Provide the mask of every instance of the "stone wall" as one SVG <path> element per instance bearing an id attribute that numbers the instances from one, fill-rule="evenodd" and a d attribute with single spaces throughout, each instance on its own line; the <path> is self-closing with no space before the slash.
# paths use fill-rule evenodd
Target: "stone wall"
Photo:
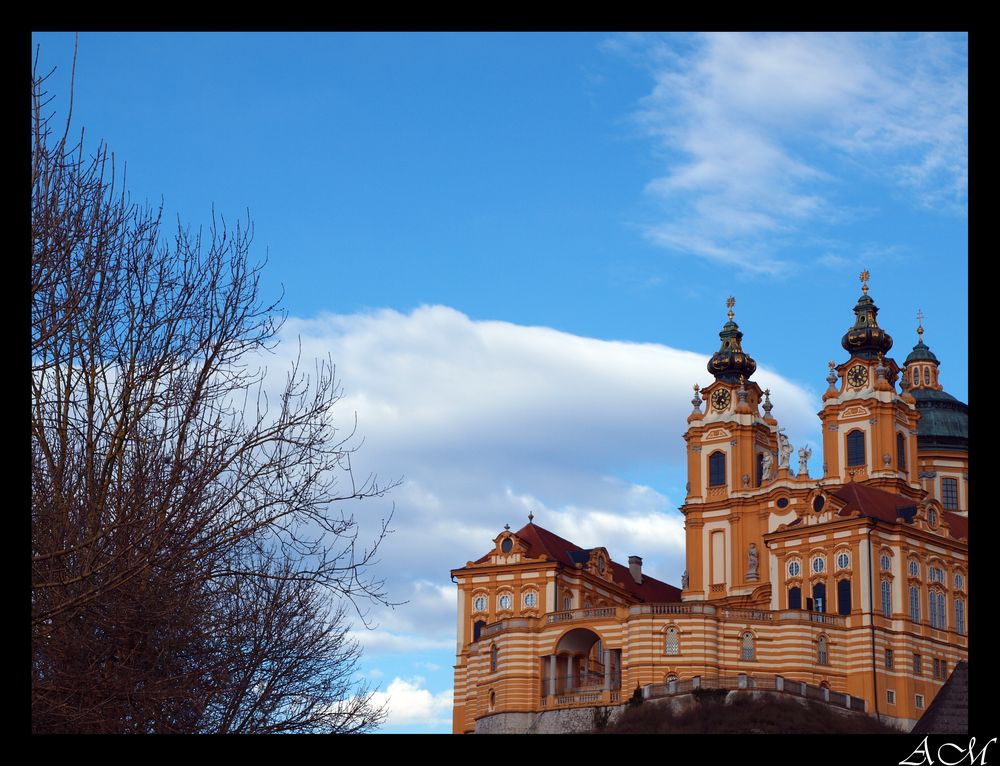
<path id="1" fill-rule="evenodd" d="M 619 706 L 566 708 L 535 713 L 501 713 L 481 718 L 476 722 L 475 734 L 549 734 L 588 733 L 594 730 L 596 722 L 606 714 L 609 723 L 618 720 L 625 708 L 624 704 Z"/>

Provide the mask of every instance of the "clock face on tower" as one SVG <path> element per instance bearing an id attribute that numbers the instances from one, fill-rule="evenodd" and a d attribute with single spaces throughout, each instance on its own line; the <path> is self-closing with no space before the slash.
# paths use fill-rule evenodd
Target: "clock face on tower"
<path id="1" fill-rule="evenodd" d="M 713 408 L 720 411 L 725 409 L 730 404 L 730 392 L 726 389 L 718 389 L 711 395 L 711 401 Z"/>
<path id="2" fill-rule="evenodd" d="M 868 371 L 866 367 L 862 365 L 855 365 L 848 371 L 847 378 L 849 384 L 855 387 L 861 387 L 868 381 Z"/>

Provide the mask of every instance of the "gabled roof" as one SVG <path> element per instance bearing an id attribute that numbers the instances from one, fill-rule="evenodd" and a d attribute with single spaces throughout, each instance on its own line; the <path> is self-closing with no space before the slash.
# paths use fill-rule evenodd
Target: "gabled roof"
<path id="1" fill-rule="evenodd" d="M 850 516 L 856 511 L 864 516 L 890 523 L 896 523 L 903 520 L 897 511 L 916 508 L 917 501 L 911 498 L 882 490 L 860 483 L 851 482 L 840 487 L 830 493 L 847 503 L 838 516 Z M 968 538 L 968 519 L 955 513 L 943 512 L 942 515 L 949 525 L 951 537 L 955 539 Z"/>
<path id="2" fill-rule="evenodd" d="M 513 534 L 527 545 L 526 558 L 538 558 L 544 556 L 574 570 L 577 562 L 583 563 L 587 561 L 591 549 L 585 549 L 539 526 L 530 522 Z M 611 561 L 612 579 L 638 600 L 646 602 L 678 602 L 682 599 L 680 589 L 644 574 L 641 585 L 635 582 L 628 567 Z M 479 559 L 474 563 L 485 563 L 490 559 L 490 553 Z"/>

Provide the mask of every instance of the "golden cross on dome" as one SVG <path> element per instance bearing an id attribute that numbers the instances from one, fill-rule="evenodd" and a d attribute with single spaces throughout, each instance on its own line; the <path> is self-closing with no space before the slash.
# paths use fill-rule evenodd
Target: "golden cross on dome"
<path id="1" fill-rule="evenodd" d="M 922 341 L 922 335 L 925 329 L 922 327 L 922 323 L 924 316 L 921 309 L 918 309 L 917 315 L 918 321 L 918 326 L 917 331 Z"/>
<path id="2" fill-rule="evenodd" d="M 733 319 L 734 313 L 732 309 L 735 304 L 735 299 L 733 296 L 729 296 L 726 302 L 727 308 L 729 309 L 728 313 L 728 317 L 731 321 Z"/>
<path id="3" fill-rule="evenodd" d="M 870 276 L 869 270 L 865 269 L 860 273 L 860 279 L 862 283 L 862 289 L 864 294 L 867 295 L 869 290 L 868 283 Z"/>

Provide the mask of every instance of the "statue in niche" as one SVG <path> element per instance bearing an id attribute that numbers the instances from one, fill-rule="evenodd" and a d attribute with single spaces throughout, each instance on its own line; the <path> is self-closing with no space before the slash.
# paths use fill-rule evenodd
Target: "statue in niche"
<path id="1" fill-rule="evenodd" d="M 765 451 L 762 456 L 762 476 L 761 483 L 772 480 L 773 457 L 772 453 L 769 451 Z"/>
<path id="2" fill-rule="evenodd" d="M 748 553 L 748 560 L 747 573 L 748 579 L 758 579 L 759 558 L 759 554 L 755 543 L 750 543 Z"/>
<path id="3" fill-rule="evenodd" d="M 681 582 L 682 590 L 686 590 L 689 586 L 689 574 L 687 569 L 685 569 L 682 575 Z"/>

